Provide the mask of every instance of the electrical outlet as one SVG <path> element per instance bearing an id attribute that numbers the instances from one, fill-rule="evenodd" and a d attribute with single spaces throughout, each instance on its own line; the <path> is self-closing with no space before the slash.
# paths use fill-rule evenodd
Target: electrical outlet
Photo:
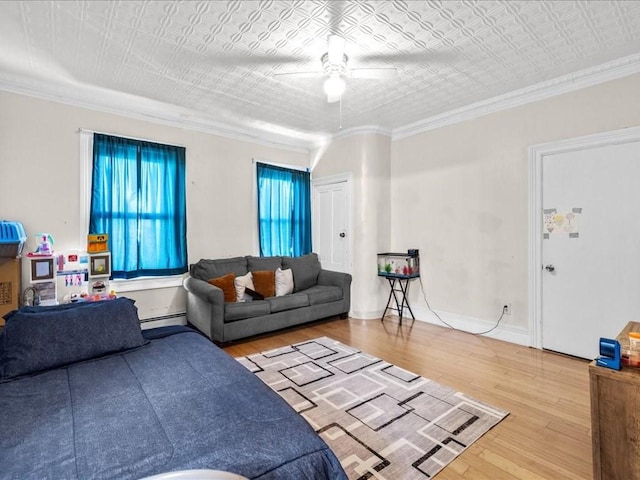
<path id="1" fill-rule="evenodd" d="M 503 314 L 506 315 L 511 315 L 511 304 L 504 304 L 503 307 Z"/>

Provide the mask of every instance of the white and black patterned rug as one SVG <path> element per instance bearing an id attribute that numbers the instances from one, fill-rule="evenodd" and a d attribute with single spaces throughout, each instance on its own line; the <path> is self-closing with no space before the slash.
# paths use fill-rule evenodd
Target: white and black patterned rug
<path id="1" fill-rule="evenodd" d="M 236 359 L 279 394 L 314 427 L 339 458 L 350 479 L 368 479 L 407 480 L 432 478 L 465 449 L 509 414 L 505 411 L 488 405 L 447 387 L 407 371 L 327 337 L 322 337 L 309 341 Z"/>

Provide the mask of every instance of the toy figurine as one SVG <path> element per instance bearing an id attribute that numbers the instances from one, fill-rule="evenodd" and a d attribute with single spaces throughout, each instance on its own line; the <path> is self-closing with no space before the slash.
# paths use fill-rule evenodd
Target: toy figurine
<path id="1" fill-rule="evenodd" d="M 39 238 L 39 243 L 36 249 L 35 253 L 39 255 L 48 256 L 53 255 L 53 248 L 52 248 L 54 241 L 53 237 L 47 233 L 40 233 L 35 236 Z"/>

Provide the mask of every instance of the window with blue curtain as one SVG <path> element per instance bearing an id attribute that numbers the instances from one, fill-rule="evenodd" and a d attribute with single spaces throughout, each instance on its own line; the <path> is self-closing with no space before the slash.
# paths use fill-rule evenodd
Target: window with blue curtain
<path id="1" fill-rule="evenodd" d="M 300 256 L 312 252 L 311 235 L 310 172 L 261 163 L 257 163 L 258 207 L 260 256 Z"/>
<path id="2" fill-rule="evenodd" d="M 144 276 L 164 276 L 181 274 L 187 271 L 185 164 L 185 148 L 94 133 L 91 204 L 89 233 L 105 233 L 109 235 L 109 246 L 111 253 L 113 278 L 129 279 Z"/>

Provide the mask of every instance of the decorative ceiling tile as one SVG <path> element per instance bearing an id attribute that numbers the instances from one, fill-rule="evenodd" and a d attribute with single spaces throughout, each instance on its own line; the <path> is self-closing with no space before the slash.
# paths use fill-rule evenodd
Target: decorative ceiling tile
<path id="1" fill-rule="evenodd" d="M 250 124 L 277 125 L 284 129 L 306 133 L 326 133 L 373 124 L 389 132 L 470 105 L 604 64 L 640 54 L 640 1 L 561 0 L 367 1 L 363 0 L 255 1 L 53 1 L 1 1 L 0 11 L 0 88 L 50 91 L 77 102 L 73 95 L 99 100 L 103 91 L 126 93 L 132 111 L 131 95 L 166 104 L 168 110 L 193 111 L 193 117 L 240 127 Z M 322 56 L 327 50 L 327 36 L 334 33 L 344 37 L 348 68 L 396 67 L 397 78 L 384 80 L 349 78 L 341 103 L 328 104 L 322 89 Z M 317 72 L 319 78 L 300 78 L 282 73 Z"/>

